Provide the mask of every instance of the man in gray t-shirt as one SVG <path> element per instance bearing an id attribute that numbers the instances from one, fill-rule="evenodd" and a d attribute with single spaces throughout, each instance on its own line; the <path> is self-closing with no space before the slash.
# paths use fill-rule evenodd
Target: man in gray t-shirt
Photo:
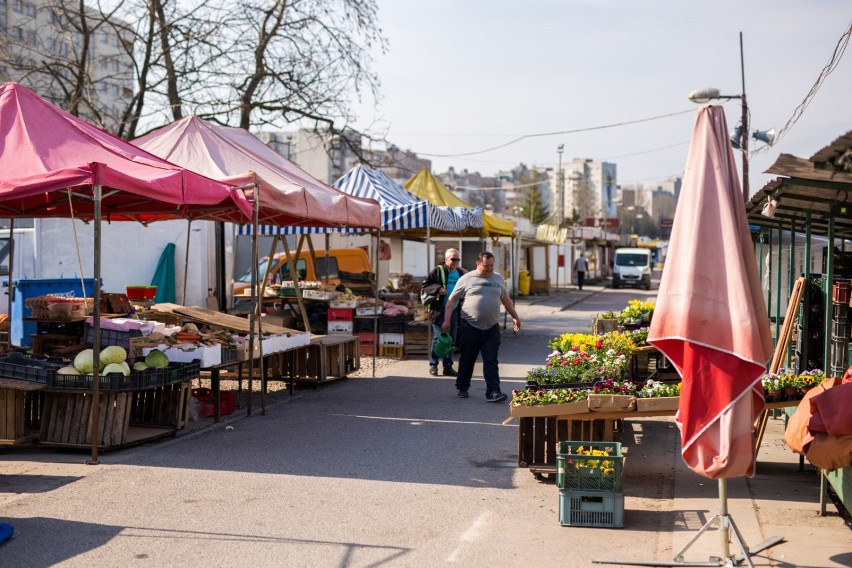
<path id="1" fill-rule="evenodd" d="M 494 272 L 495 257 L 489 252 L 481 252 L 477 260 L 477 269 L 461 276 L 446 303 L 443 331 L 448 332 L 457 300 L 464 300 L 461 304 L 461 316 L 458 332 L 458 343 L 460 351 L 458 374 L 455 380 L 459 398 L 467 398 L 474 367 L 477 357 L 482 354 L 484 374 L 486 385 L 486 400 L 490 402 L 503 402 L 508 397 L 500 391 L 498 360 L 497 358 L 500 342 L 499 316 L 501 303 L 513 319 L 513 328 L 516 333 L 520 330 L 521 322 L 513 304 L 506 290 L 503 278 Z"/>

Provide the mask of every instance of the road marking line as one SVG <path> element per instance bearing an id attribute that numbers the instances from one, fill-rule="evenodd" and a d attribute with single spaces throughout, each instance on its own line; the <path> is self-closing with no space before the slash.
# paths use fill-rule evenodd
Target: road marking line
<path id="1" fill-rule="evenodd" d="M 454 563 L 463 546 L 468 543 L 474 541 L 479 537 L 488 515 L 488 511 L 483 511 L 473 523 L 460 537 L 460 542 L 447 559 L 447 563 Z"/>

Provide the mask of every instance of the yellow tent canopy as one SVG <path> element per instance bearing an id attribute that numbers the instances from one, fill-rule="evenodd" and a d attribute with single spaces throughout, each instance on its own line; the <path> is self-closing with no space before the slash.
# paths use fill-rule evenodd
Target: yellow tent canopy
<path id="1" fill-rule="evenodd" d="M 424 167 L 419 172 L 406 182 L 403 187 L 416 196 L 438 206 L 474 208 L 470 204 L 462 200 L 454 194 Z M 504 219 L 493 214 L 483 212 L 483 230 L 486 235 L 493 237 L 506 236 L 511 238 L 514 234 L 514 223 L 510 220 Z"/>

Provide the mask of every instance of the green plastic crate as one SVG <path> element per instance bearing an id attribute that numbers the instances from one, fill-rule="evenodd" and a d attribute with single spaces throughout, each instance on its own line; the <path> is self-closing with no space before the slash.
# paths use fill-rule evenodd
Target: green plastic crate
<path id="1" fill-rule="evenodd" d="M 556 470 L 556 485 L 561 490 L 606 491 L 613 492 L 622 492 L 623 457 L 620 442 L 563 441 L 557 444 Z M 583 451 L 602 450 L 609 452 L 609 456 L 594 456 L 578 453 L 582 447 Z"/>
<path id="2" fill-rule="evenodd" d="M 624 528 L 624 493 L 617 492 L 560 490 L 559 503 L 559 521 L 562 526 L 570 526 L 610 528 Z"/>

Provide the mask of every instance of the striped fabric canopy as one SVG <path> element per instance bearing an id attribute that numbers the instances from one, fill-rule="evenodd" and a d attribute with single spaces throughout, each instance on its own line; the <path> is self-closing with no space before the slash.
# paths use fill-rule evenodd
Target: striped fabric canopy
<path id="1" fill-rule="evenodd" d="M 413 229 L 429 229 L 440 232 L 461 232 L 468 228 L 482 226 L 482 209 L 471 210 L 461 207 L 452 208 L 436 206 L 415 196 L 392 180 L 383 172 L 360 165 L 351 170 L 334 184 L 335 188 L 352 196 L 368 198 L 378 201 L 381 207 L 382 232 L 401 231 Z M 316 234 L 342 230 L 319 227 L 300 227 L 294 226 L 280 227 L 265 225 L 259 227 L 259 234 L 265 235 L 306 234 Z M 240 234 L 250 234 L 252 226 L 240 226 Z M 357 228 L 343 231 L 358 232 Z"/>

